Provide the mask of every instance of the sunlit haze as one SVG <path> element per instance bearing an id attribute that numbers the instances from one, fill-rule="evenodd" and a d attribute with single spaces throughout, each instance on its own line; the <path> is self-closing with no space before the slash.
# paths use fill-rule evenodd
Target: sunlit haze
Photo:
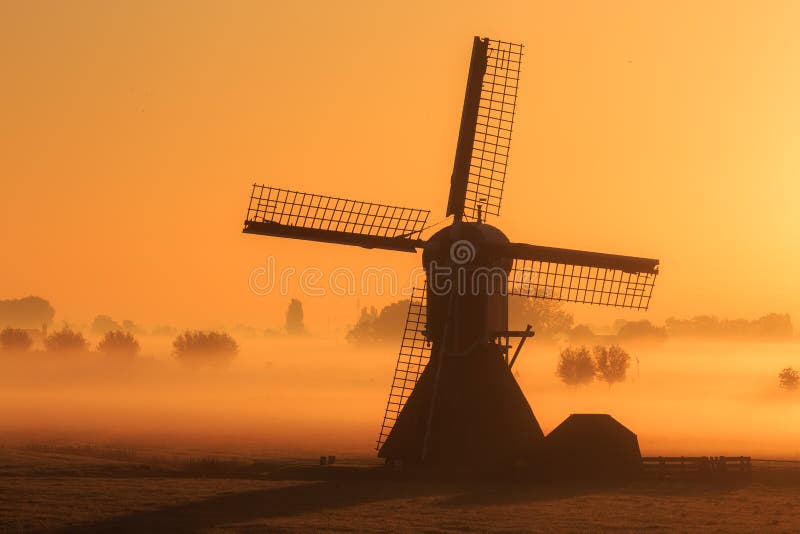
<path id="1" fill-rule="evenodd" d="M 0 0 L 0 532 L 509 531 L 800 532 L 796 503 L 800 479 L 800 2 L 787 0 L 424 1 Z"/>
<path id="2" fill-rule="evenodd" d="M 280 266 L 361 269 L 369 265 L 397 267 L 402 281 L 421 259 L 416 255 L 245 236 L 240 233 L 252 182 L 433 210 L 431 222 L 443 219 L 473 34 L 490 35 L 526 44 L 512 152 L 501 218 L 491 218 L 515 241 L 660 258 L 662 267 L 650 312 L 641 316 L 653 320 L 704 313 L 750 318 L 776 311 L 800 316 L 800 223 L 797 219 L 800 123 L 800 51 L 795 37 L 800 8 L 795 2 L 772 3 L 769 12 L 750 2 L 590 3 L 368 3 L 238 3 L 236 11 L 216 2 L 63 3 L 9 2 L 0 7 L 2 83 L 0 227 L 4 228 L 0 288 L 5 299 L 39 294 L 54 304 L 57 320 L 86 325 L 99 312 L 148 324 L 279 327 L 289 298 L 300 293 L 256 296 L 248 288 L 248 274 L 273 255 Z M 358 306 L 386 304 L 400 297 L 369 295 L 304 299 L 307 327 L 321 334 L 338 330 L 356 321 Z M 582 306 L 573 312 L 592 321 L 597 312 Z"/>

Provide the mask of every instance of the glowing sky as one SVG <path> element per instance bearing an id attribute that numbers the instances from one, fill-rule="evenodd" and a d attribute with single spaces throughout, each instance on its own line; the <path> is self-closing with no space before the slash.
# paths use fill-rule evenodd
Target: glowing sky
<path id="1" fill-rule="evenodd" d="M 281 267 L 393 265 L 407 273 L 420 256 L 269 239 L 239 234 L 252 181 L 431 209 L 433 221 L 443 218 L 473 34 L 526 44 L 514 139 L 502 215 L 495 220 L 514 241 L 661 258 L 662 271 L 648 319 L 712 312 L 724 316 L 754 316 L 777 310 L 800 318 L 800 187 L 797 176 L 800 169 L 800 3 L 790 2 L 451 2 L 431 6 L 424 2 L 15 2 L 0 3 L 0 224 L 3 248 L 0 270 L 0 299 L 36 294 L 51 300 L 60 319 L 89 321 L 97 313 L 176 325 L 279 324 L 290 295 L 259 297 L 248 291 L 248 273 L 273 254 Z M 305 298 L 307 316 L 318 328 L 354 320 L 355 298 Z M 365 295 L 357 303 L 386 303 L 393 298 Z"/>

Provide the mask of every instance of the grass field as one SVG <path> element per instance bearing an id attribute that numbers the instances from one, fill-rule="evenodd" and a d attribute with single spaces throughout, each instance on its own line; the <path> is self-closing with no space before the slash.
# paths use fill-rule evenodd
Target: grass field
<path id="1" fill-rule="evenodd" d="M 69 359 L 31 353 L 27 358 L 0 358 L 0 532 L 107 532 L 454 531 L 800 532 L 800 464 L 756 463 L 752 481 L 746 485 L 642 481 L 614 487 L 570 487 L 528 483 L 496 484 L 419 483 L 385 476 L 375 458 L 373 448 L 394 366 L 396 347 L 351 347 L 341 340 L 280 338 L 243 340 L 241 353 L 227 368 L 197 369 L 181 367 L 156 338 L 148 339 L 141 357 L 129 362 L 107 360 L 94 353 Z M 644 455 L 721 455 L 800 460 L 800 392 L 782 392 L 777 385 L 777 371 L 800 361 L 800 344 L 670 342 L 661 345 L 630 348 L 637 361 L 626 382 L 609 387 L 598 382 L 578 389 L 563 385 L 554 374 L 559 347 L 532 343 L 515 367 L 515 373 L 546 434 L 571 413 L 610 413 L 637 433 Z M 320 454 L 337 454 L 337 464 L 323 469 L 313 464 Z"/>
<path id="2" fill-rule="evenodd" d="M 132 452 L 85 448 L 0 448 L 0 531 L 14 533 L 37 532 L 172 532 L 392 531 L 673 532 L 800 532 L 800 467 L 757 464 L 750 483 L 728 485 L 694 482 L 637 481 L 614 486 L 558 486 L 529 483 L 449 483 L 400 480 L 387 473 L 370 458 L 344 458 L 334 466 L 316 467 L 310 459 L 211 458 L 181 459 L 169 455 L 141 457 Z"/>

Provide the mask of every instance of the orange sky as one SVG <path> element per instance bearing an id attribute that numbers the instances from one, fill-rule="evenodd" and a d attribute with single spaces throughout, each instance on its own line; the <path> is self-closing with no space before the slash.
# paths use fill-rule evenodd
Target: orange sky
<path id="1" fill-rule="evenodd" d="M 58 320 L 88 321 L 99 312 L 143 322 L 190 326 L 279 325 L 289 296 L 256 297 L 248 290 L 248 273 L 274 254 L 280 267 L 395 266 L 407 273 L 421 256 L 245 236 L 240 232 L 252 181 L 431 209 L 433 222 L 443 218 L 473 34 L 526 44 L 515 134 L 502 214 L 496 221 L 514 241 L 661 258 L 661 274 L 648 319 L 710 312 L 733 317 L 785 311 L 800 319 L 800 180 L 800 43 L 800 4 L 793 2 L 455 2 L 446 4 L 363 2 L 110 2 L 17 2 L 0 3 L 0 181 L 0 224 L 4 254 L 0 266 L 0 299 L 39 294 L 54 303 Z M 304 298 L 309 322 L 318 329 L 354 320 L 355 298 Z M 385 304 L 390 298 L 364 295 L 359 303 Z"/>

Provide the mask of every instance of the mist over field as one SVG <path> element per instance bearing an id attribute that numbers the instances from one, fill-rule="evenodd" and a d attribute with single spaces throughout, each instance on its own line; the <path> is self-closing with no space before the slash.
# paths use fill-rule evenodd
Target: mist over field
<path id="1" fill-rule="evenodd" d="M 206 532 L 800 532 L 800 330 L 791 320 L 800 318 L 800 39 L 800 2 L 641 2 L 421 1 L 277 2 L 34 2 L 0 1 L 0 244 L 0 532 Z M 412 384 L 421 357 L 423 337 L 437 347 L 435 372 Z M 508 364 L 546 437 L 541 436 L 509 375 Z M 608 414 L 636 434 L 639 441 L 607 417 L 570 414 Z M 387 458 L 376 458 L 379 431 Z M 526 339 L 519 357 L 507 358 Z"/>
<path id="2" fill-rule="evenodd" d="M 375 455 L 374 444 L 383 413 L 396 359 L 397 344 L 353 345 L 338 337 L 284 336 L 239 339 L 239 353 L 226 365 L 194 368 L 180 363 L 172 354 L 171 337 L 140 336 L 141 355 L 133 359 L 120 359 L 94 352 L 66 356 L 39 352 L 0 356 L 0 433 L 3 445 L 43 443 L 112 445 L 167 451 L 191 450 L 200 453 L 319 455 Z M 771 458 L 800 458 L 800 394 L 778 388 L 777 372 L 800 361 L 800 343 L 669 340 L 659 344 L 629 344 L 626 348 L 633 358 L 626 381 L 609 386 L 598 381 L 585 386 L 567 386 L 555 375 L 560 345 L 535 340 L 526 344 L 513 371 L 546 434 L 571 413 L 609 413 L 638 434 L 643 455 L 748 455 Z"/>

